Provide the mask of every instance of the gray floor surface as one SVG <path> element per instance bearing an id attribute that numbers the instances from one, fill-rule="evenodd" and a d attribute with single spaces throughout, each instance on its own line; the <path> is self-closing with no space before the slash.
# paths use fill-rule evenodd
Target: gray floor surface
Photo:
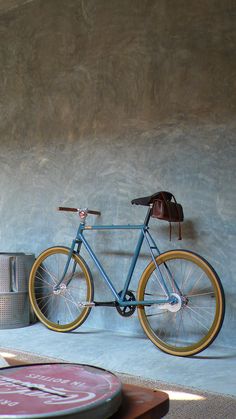
<path id="1" fill-rule="evenodd" d="M 180 385 L 206 391 L 236 396 L 236 348 L 219 347 L 216 342 L 209 348 L 200 354 L 190 358 L 183 358 L 167 355 L 159 350 L 144 336 L 132 336 L 127 334 L 87 328 L 83 326 L 73 332 L 65 333 L 58 333 L 49 330 L 40 323 L 23 328 L 7 330 L 0 330 L 0 346 L 5 348 L 26 351 L 45 356 L 59 358 L 66 361 L 88 364 L 104 368 L 114 372 L 124 373 L 151 380 L 157 380 L 167 383 Z"/>

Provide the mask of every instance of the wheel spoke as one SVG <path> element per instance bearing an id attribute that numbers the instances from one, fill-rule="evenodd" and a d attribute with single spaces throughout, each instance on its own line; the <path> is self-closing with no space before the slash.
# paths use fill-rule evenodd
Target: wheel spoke
<path id="1" fill-rule="evenodd" d="M 199 293 L 195 294 L 187 294 L 186 296 L 190 298 L 195 297 L 206 295 L 214 295 L 214 291 L 210 291 L 210 292 Z"/>
<path id="2" fill-rule="evenodd" d="M 206 319 L 205 316 L 204 316 L 197 311 L 192 308 L 188 306 L 187 305 L 187 309 L 191 311 L 195 316 L 193 317 L 197 323 L 199 323 L 204 329 L 208 331 L 208 326 L 204 325 L 197 317 L 199 317 L 201 319 Z"/>
<path id="3" fill-rule="evenodd" d="M 53 288 L 53 286 L 50 282 L 46 281 L 46 279 L 42 277 L 37 274 L 36 277 L 37 280 L 43 282 L 41 283 L 45 283 L 49 286 Z"/>
<path id="4" fill-rule="evenodd" d="M 184 289 L 185 284 L 189 282 L 188 281 L 192 272 L 193 272 L 194 267 L 192 265 L 191 268 L 190 268 L 188 273 L 186 277 L 182 282 L 181 287 L 182 292 Z M 184 274 L 183 277 L 184 279 Z"/>
<path id="5" fill-rule="evenodd" d="M 164 287 L 161 282 L 161 281 L 158 276 L 156 272 L 154 272 L 154 274 L 156 278 L 157 281 L 162 289 L 162 290 L 165 294 L 166 296 L 166 293 Z"/>
<path id="6" fill-rule="evenodd" d="M 58 277 L 54 277 L 56 276 L 51 273 L 53 272 L 51 272 L 47 269 L 43 268 L 45 267 L 40 266 L 40 269 L 44 271 L 47 275 L 49 275 L 54 283 L 55 286 L 57 282 L 56 282 Z M 39 270 L 38 273 L 39 274 L 40 274 Z"/>
<path id="7" fill-rule="evenodd" d="M 197 289 L 197 287 L 196 287 L 204 276 L 205 274 L 205 272 L 202 272 L 199 278 L 197 279 L 192 287 L 193 288 L 189 291 L 190 293 L 191 294 L 194 289 Z"/>

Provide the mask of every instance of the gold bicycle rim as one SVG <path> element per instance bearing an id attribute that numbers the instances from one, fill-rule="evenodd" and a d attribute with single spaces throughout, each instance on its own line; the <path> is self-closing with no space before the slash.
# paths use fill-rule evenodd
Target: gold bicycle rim
<path id="1" fill-rule="evenodd" d="M 29 296 L 30 300 L 33 310 L 40 321 L 46 326 L 50 329 L 55 331 L 64 332 L 70 331 L 80 326 L 86 319 L 91 309 L 90 307 L 85 307 L 79 316 L 72 322 L 65 325 L 57 325 L 46 318 L 41 311 L 38 306 L 35 296 L 34 289 L 35 277 L 37 270 L 41 264 L 47 257 L 57 253 L 67 254 L 69 253 L 69 249 L 65 247 L 58 247 L 60 246 L 50 248 L 41 253 L 35 262 L 31 270 L 29 282 Z M 86 280 L 87 286 L 87 301 L 91 301 L 93 297 L 93 288 L 91 276 L 86 265 L 80 256 L 73 254 L 73 258 L 78 264 L 82 270 L 84 274 Z"/>
<path id="2" fill-rule="evenodd" d="M 208 347 L 220 330 L 224 313 L 224 304 L 219 283 L 214 272 L 208 264 L 203 259 L 191 252 L 178 250 L 169 251 L 157 257 L 156 261 L 158 265 L 169 260 L 176 259 L 178 258 L 192 261 L 204 271 L 211 282 L 215 292 L 216 302 L 216 311 L 213 323 L 208 332 L 200 341 L 195 344 L 176 349 L 171 345 L 166 344 L 155 335 L 148 322 L 143 305 L 138 307 L 138 314 L 140 322 L 147 336 L 154 344 L 156 346 L 163 351 L 169 354 L 179 356 L 190 356 L 200 352 Z M 137 297 L 138 300 L 144 300 L 144 294 L 147 283 L 150 276 L 155 269 L 156 268 L 154 262 L 151 262 L 144 271 L 139 282 Z"/>

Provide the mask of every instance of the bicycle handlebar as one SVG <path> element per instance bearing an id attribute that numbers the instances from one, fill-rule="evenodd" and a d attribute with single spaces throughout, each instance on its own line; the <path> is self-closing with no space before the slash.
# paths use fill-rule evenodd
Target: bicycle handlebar
<path id="1" fill-rule="evenodd" d="M 88 210 L 88 212 L 87 210 L 88 214 L 96 215 L 100 216 L 101 214 L 101 212 L 100 211 L 92 210 Z"/>
<path id="2" fill-rule="evenodd" d="M 78 208 L 64 207 L 58 207 L 57 209 L 58 211 L 62 211 L 75 212 L 86 211 L 87 214 L 97 215 L 100 216 L 101 214 L 101 212 L 100 211 L 90 210 L 83 210 Z"/>

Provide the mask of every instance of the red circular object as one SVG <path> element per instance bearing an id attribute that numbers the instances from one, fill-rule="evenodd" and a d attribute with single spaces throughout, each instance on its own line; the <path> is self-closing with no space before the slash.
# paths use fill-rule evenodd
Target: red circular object
<path id="1" fill-rule="evenodd" d="M 104 419 L 109 417 L 118 410 L 121 403 L 121 382 L 116 376 L 105 370 L 86 365 L 72 364 L 56 364 L 42 364 L 5 368 L 0 371 L 0 418 L 12 418 L 16 419 L 61 417 L 65 415 L 68 418 L 100 418 Z"/>

